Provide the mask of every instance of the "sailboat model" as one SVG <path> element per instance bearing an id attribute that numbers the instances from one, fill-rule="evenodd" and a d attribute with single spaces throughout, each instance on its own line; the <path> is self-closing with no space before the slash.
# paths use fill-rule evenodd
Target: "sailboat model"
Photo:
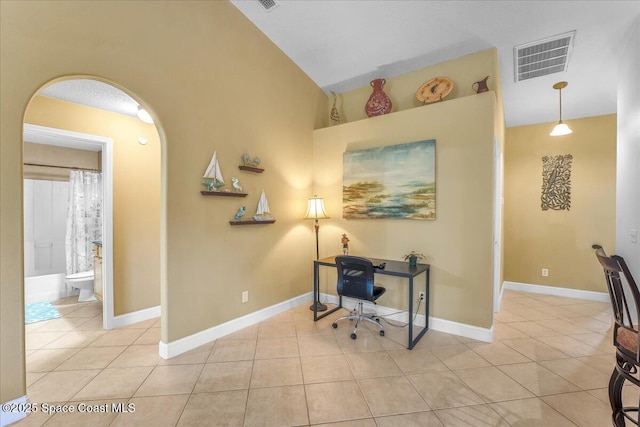
<path id="1" fill-rule="evenodd" d="M 203 176 L 203 177 L 209 181 L 205 181 L 205 185 L 207 185 L 209 191 L 216 191 L 225 184 L 221 172 L 220 167 L 218 163 L 217 156 L 217 151 L 214 151 L 212 158 Z"/>
<path id="2" fill-rule="evenodd" d="M 271 221 L 274 219 L 269 215 L 270 213 L 268 203 L 264 190 L 262 192 L 257 206 L 256 213 L 252 218 L 256 221 Z"/>

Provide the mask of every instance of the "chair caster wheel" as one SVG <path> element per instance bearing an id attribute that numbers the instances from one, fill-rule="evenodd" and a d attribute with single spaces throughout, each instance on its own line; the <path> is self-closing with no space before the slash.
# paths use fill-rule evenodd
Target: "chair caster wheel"
<path id="1" fill-rule="evenodd" d="M 337 323 L 333 322 L 335 323 L 332 323 L 332 325 L 333 329 L 337 329 L 338 327 Z"/>
<path id="2" fill-rule="evenodd" d="M 382 329 L 379 333 L 380 336 L 385 336 L 385 331 L 383 330 Z"/>
<path id="3" fill-rule="evenodd" d="M 354 341 L 357 337 L 356 333 L 352 333 L 351 336 L 351 337 Z"/>

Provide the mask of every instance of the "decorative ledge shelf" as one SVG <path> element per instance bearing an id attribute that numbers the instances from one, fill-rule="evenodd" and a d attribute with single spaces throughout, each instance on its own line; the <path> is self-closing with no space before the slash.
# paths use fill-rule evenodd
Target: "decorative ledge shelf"
<path id="1" fill-rule="evenodd" d="M 266 224 L 271 224 L 275 223 L 275 220 L 258 221 L 252 220 L 246 220 L 242 221 L 229 221 L 230 225 L 247 225 Z"/>
<path id="2" fill-rule="evenodd" d="M 204 190 L 200 193 L 205 196 L 214 196 L 235 197 L 246 197 L 247 193 L 234 192 L 216 191 L 208 191 Z"/>
<path id="3" fill-rule="evenodd" d="M 243 170 L 253 172 L 260 173 L 264 172 L 264 169 L 255 167 L 241 165 L 239 166 L 238 166 L 240 170 Z"/>

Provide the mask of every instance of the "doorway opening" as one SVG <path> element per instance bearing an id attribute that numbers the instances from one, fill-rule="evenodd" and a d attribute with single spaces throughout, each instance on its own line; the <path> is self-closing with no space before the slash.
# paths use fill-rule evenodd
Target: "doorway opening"
<path id="1" fill-rule="evenodd" d="M 42 146 L 53 147 L 53 150 L 44 148 L 48 159 L 38 163 L 25 161 L 24 199 L 25 217 L 25 302 L 38 308 L 39 304 L 73 296 L 84 292 L 74 286 L 94 285 L 89 298 L 79 296 L 79 302 L 98 299 L 102 301 L 102 328 L 109 329 L 114 328 L 113 279 L 113 178 L 112 174 L 113 142 L 111 138 L 25 123 L 23 140 L 26 153 L 43 151 Z M 74 270 L 68 270 L 69 256 L 65 248 L 73 236 L 62 234 L 69 225 L 70 201 L 69 175 L 77 172 L 100 175 L 98 207 L 93 208 L 99 211 L 92 214 L 100 222 L 92 228 L 100 228 L 87 237 L 88 241 L 80 256 L 88 259 Z M 98 169 L 61 166 L 55 161 L 56 153 L 60 156 L 72 156 L 95 157 Z M 68 284 L 67 277 L 92 271 L 93 284 L 90 280 Z M 73 224 L 73 228 L 90 228 L 88 224 Z M 84 199 L 89 196 L 82 194 L 76 197 Z M 94 268 L 94 263 L 98 260 L 100 265 Z M 80 216 L 87 216 L 87 212 L 81 212 Z M 40 178 L 30 181 L 30 177 Z M 100 289 L 95 285 L 100 281 Z"/>

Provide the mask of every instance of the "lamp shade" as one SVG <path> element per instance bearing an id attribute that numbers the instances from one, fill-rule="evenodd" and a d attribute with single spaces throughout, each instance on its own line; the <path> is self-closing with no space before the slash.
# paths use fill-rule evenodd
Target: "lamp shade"
<path id="1" fill-rule="evenodd" d="M 304 219 L 312 219 L 316 220 L 321 219 L 330 219 L 326 212 L 324 207 L 324 203 L 323 198 L 318 198 L 315 194 L 313 198 L 308 199 L 308 203 L 306 215 L 305 215 Z"/>
<path id="2" fill-rule="evenodd" d="M 565 123 L 559 122 L 553 129 L 551 133 L 550 132 L 550 136 L 560 136 L 570 134 L 572 133 L 572 130 Z"/>

